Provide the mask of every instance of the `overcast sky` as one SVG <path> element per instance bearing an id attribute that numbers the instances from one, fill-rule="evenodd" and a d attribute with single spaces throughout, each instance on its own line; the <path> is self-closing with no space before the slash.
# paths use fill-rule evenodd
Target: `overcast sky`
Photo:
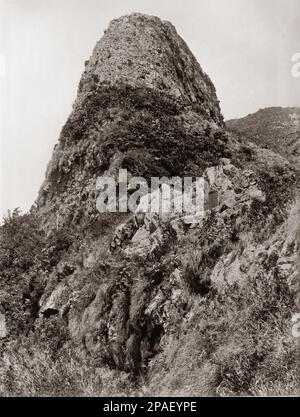
<path id="1" fill-rule="evenodd" d="M 17 205 L 24 211 L 28 210 L 35 199 L 54 145 L 58 139 L 59 133 L 71 109 L 85 60 L 89 58 L 96 42 L 102 35 L 110 20 L 124 14 L 139 12 L 156 15 L 173 23 L 214 83 L 221 103 L 222 111 L 226 119 L 244 116 L 264 107 L 275 106 L 300 106 L 300 78 L 293 78 L 291 74 L 291 56 L 300 51 L 300 0 L 105 0 L 0 0 L 0 146 L 0 216 Z"/>

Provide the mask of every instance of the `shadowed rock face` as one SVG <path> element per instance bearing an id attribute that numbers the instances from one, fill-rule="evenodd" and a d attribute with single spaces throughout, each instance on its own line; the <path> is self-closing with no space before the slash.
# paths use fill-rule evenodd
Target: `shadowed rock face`
<path id="1" fill-rule="evenodd" d="M 293 297 L 297 284 L 296 258 L 299 248 L 299 208 L 293 199 L 297 189 L 298 171 L 285 157 L 229 133 L 225 130 L 214 87 L 172 25 L 155 17 L 134 14 L 112 21 L 86 65 L 72 113 L 64 126 L 48 167 L 45 181 L 41 188 L 34 217 L 45 232 L 35 264 L 26 265 L 25 283 L 29 283 L 23 291 L 24 308 L 30 317 L 24 325 L 27 331 L 41 329 L 52 323 L 67 331 L 78 348 L 102 365 L 137 374 L 141 372 L 147 375 L 152 393 L 170 395 L 252 394 L 260 380 L 262 370 L 269 369 L 272 362 L 272 348 L 280 356 L 282 339 L 292 352 L 294 342 L 285 333 L 290 321 L 289 313 L 294 307 Z M 206 211 L 203 220 L 195 225 L 188 216 L 147 214 L 99 214 L 96 209 L 96 178 L 103 174 L 115 177 L 120 168 L 126 168 L 130 174 L 148 179 L 152 176 L 203 176 L 205 181 Z M 265 378 L 273 383 L 273 371 Z M 269 338 L 266 343 L 260 336 L 267 333 Z M 10 279 L 9 271 L 4 270 L 7 283 Z M 262 367 L 257 370 L 253 364 L 259 363 Z M 22 300 L 21 289 L 17 296 Z"/>

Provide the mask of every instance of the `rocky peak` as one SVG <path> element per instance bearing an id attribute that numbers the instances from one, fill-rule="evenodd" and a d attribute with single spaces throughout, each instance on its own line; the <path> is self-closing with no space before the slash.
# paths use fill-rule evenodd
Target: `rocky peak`
<path id="1" fill-rule="evenodd" d="M 82 217 L 97 218 L 95 211 L 95 192 L 96 178 L 106 172 L 117 171 L 120 167 L 125 168 L 133 175 L 146 177 L 181 176 L 188 174 L 197 175 L 219 158 L 228 156 L 224 148 L 226 142 L 222 138 L 223 119 L 214 87 L 210 79 L 203 71 L 184 41 L 180 38 L 172 25 L 155 17 L 138 14 L 132 14 L 112 21 L 101 40 L 97 44 L 90 60 L 86 62 L 85 70 L 79 85 L 77 98 L 73 110 L 62 131 L 47 170 L 46 179 L 40 191 L 38 202 L 39 212 L 50 228 L 62 224 L 81 221 Z"/>

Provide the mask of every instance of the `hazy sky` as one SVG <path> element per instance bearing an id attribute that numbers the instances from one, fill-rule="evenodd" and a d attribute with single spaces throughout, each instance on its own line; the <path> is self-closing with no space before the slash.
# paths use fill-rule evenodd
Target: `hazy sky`
<path id="1" fill-rule="evenodd" d="M 84 0 L 0 0 L 0 208 L 1 217 L 8 210 L 17 206 L 26 211 L 35 199 L 54 145 L 57 141 L 61 128 L 71 110 L 85 59 L 89 58 L 95 44 L 112 18 L 133 12 L 141 12 L 156 15 L 173 23 L 214 83 L 225 118 L 242 117 L 263 107 L 274 106 L 300 106 L 300 78 L 293 78 L 291 74 L 291 56 L 300 51 L 300 0 Z"/>

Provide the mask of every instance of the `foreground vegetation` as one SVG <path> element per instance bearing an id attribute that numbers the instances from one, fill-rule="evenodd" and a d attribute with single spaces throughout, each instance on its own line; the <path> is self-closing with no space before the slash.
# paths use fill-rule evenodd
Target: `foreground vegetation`
<path id="1" fill-rule="evenodd" d="M 253 276 L 245 286 L 232 285 L 220 293 L 212 289 L 208 278 L 203 279 L 203 257 L 197 252 L 187 257 L 183 266 L 183 277 L 186 287 L 186 294 L 191 314 L 189 321 L 185 326 L 179 327 L 173 337 L 161 342 L 161 348 L 147 364 L 134 372 L 126 372 L 87 354 L 83 347 L 75 344 L 69 336 L 67 327 L 62 318 L 54 316 L 44 320 L 38 318 L 38 301 L 45 285 L 46 274 L 58 261 L 69 247 L 68 239 L 61 234 L 46 237 L 38 230 L 34 213 L 22 215 L 16 211 L 7 218 L 1 229 L 0 254 L 1 276 L 1 310 L 11 317 L 9 337 L 0 340 L 0 396 L 62 396 L 199 395 L 236 396 L 295 395 L 299 394 L 299 368 L 297 340 L 291 334 L 291 316 L 297 309 L 295 296 L 275 265 L 270 264 L 272 256 L 266 266 L 272 273 Z"/>
<path id="2" fill-rule="evenodd" d="M 203 298 L 199 295 L 193 295 L 194 315 L 187 329 L 176 337 L 176 343 L 169 343 L 164 349 L 149 365 L 148 369 L 134 375 L 99 365 L 96 360 L 87 356 L 68 340 L 68 334 L 61 334 L 59 319 L 55 317 L 51 318 L 43 328 L 38 328 L 28 336 L 3 343 L 2 348 L 0 375 L 0 396 L 40 396 L 175 395 L 296 395 L 299 389 L 299 369 L 297 343 L 291 333 L 291 312 L 295 309 L 293 297 L 286 284 L 280 281 L 278 276 L 274 275 L 273 279 L 268 282 L 258 277 L 243 289 L 237 287 L 228 289 L 223 295 L 210 294 Z M 159 366 L 160 372 L 155 372 Z"/>

